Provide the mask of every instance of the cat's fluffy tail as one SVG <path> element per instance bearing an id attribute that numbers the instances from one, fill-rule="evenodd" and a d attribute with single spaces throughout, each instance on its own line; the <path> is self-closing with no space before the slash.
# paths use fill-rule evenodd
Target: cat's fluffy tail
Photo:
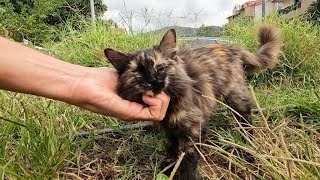
<path id="1" fill-rule="evenodd" d="M 244 68 L 246 72 L 258 72 L 264 69 L 266 69 L 273 68 L 276 64 L 277 63 L 277 59 L 281 52 L 282 42 L 280 31 L 276 28 L 270 25 L 265 24 L 260 26 L 258 33 L 258 46 L 259 48 L 257 52 L 253 54 L 248 52 L 244 54 L 247 56 L 243 58 Z"/>

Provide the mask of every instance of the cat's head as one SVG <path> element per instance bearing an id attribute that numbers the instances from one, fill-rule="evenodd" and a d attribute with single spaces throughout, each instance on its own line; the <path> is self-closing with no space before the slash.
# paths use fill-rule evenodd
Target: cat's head
<path id="1" fill-rule="evenodd" d="M 128 97 L 127 99 L 133 100 L 137 94 L 143 94 L 147 93 L 151 94 L 157 94 L 166 89 L 170 83 L 170 77 L 175 76 L 179 70 L 179 61 L 182 61 L 176 55 L 176 33 L 174 29 L 169 29 L 163 37 L 159 45 L 155 46 L 151 48 L 143 49 L 135 52 L 127 53 L 120 52 L 112 49 L 108 48 L 104 50 L 106 56 L 111 63 L 117 70 L 119 74 L 119 79 L 120 83 L 118 88 L 120 95 Z M 127 96 L 133 96 L 131 98 Z"/>

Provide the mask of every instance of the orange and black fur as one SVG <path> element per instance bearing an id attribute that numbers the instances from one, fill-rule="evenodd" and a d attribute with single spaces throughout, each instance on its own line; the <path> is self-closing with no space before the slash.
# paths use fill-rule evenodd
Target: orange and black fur
<path id="1" fill-rule="evenodd" d="M 250 110 L 251 100 L 251 95 L 247 87 L 245 80 L 245 74 L 248 72 L 256 72 L 268 68 L 274 67 L 281 50 L 281 44 L 280 34 L 278 30 L 268 25 L 262 25 L 259 30 L 258 35 L 258 40 L 259 46 L 256 53 L 251 53 L 240 47 L 233 45 L 219 45 L 215 44 L 193 49 L 180 49 L 176 48 L 176 35 L 175 30 L 171 29 L 164 36 L 159 45 L 149 48 L 130 53 L 124 53 L 109 49 L 105 49 L 105 54 L 108 59 L 119 72 L 119 79 L 118 92 L 121 97 L 136 102 L 143 103 L 141 98 L 143 94 L 157 94 L 164 90 L 171 98 L 167 113 L 164 119 L 161 123 L 162 128 L 165 132 L 168 140 L 167 147 L 168 159 L 175 161 L 181 152 L 187 153 L 179 168 L 175 179 L 191 180 L 196 179 L 200 179 L 197 169 L 199 159 L 199 155 L 194 146 L 195 143 L 204 141 L 207 126 L 211 113 L 218 104 L 212 98 L 220 100 L 223 99 L 227 104 L 242 116 L 235 115 L 244 126 L 250 126 L 251 120 L 251 114 Z M 203 97 L 208 96 L 213 98 Z"/>

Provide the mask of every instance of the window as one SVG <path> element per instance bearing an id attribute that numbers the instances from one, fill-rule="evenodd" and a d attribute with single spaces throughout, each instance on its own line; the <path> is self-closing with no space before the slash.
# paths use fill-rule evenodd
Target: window
<path id="1" fill-rule="evenodd" d="M 276 2 L 274 3 L 274 7 L 277 11 L 278 10 L 282 9 L 282 3 L 280 2 Z"/>

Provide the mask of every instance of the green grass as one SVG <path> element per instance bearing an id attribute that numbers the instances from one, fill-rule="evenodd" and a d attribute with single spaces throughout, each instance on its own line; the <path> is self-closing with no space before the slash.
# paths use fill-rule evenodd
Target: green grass
<path id="1" fill-rule="evenodd" d="M 108 27 L 103 23 L 98 23 L 95 29 L 89 24 L 83 27 L 79 30 L 72 29 L 67 25 L 60 37 L 61 41 L 57 43 L 49 43 L 47 46 L 50 50 L 51 53 L 61 59 L 72 63 L 79 64 L 86 66 L 107 66 L 107 60 L 104 55 L 103 50 L 106 48 L 111 48 L 119 50 L 124 52 L 128 52 L 139 49 L 147 47 L 154 45 L 158 42 L 160 37 L 153 35 L 154 36 L 141 34 L 139 35 L 129 35 L 110 27 Z"/>
<path id="2" fill-rule="evenodd" d="M 214 162 L 210 167 L 222 167 L 218 174 L 226 178 L 230 176 L 236 179 L 243 179 L 246 177 L 254 177 L 260 179 L 318 179 L 320 176 L 320 125 L 319 121 L 320 103 L 314 90 L 308 87 L 294 87 L 287 85 L 269 87 L 262 85 L 255 88 L 256 96 L 259 102 L 255 107 L 253 115 L 254 125 L 254 136 L 250 139 L 248 134 L 244 133 L 241 128 L 235 128 L 237 121 L 229 115 L 219 113 L 215 115 L 214 119 L 224 119 L 224 121 L 216 122 L 212 122 L 213 129 L 210 130 L 209 139 L 206 144 L 211 146 L 204 146 L 204 154 L 213 154 L 206 157 Z M 255 159 L 255 164 L 245 159 L 250 153 Z M 250 142 L 245 144 L 241 138 L 241 136 Z M 230 124 L 226 125 L 225 119 L 229 120 Z"/>
<path id="3" fill-rule="evenodd" d="M 274 73 L 277 73 L 277 76 L 281 76 L 286 79 L 295 78 L 294 80 L 312 79 L 319 83 L 320 75 L 320 50 L 320 35 L 319 26 L 308 23 L 303 17 L 290 20 L 283 20 L 276 16 L 270 17 L 265 20 L 266 23 L 272 24 L 280 29 L 283 39 L 284 45 L 283 50 L 283 54 L 280 58 L 279 64 L 276 69 L 268 73 L 264 74 L 265 78 L 274 78 Z M 246 48 L 252 52 L 256 51 L 256 40 L 255 35 L 259 26 L 257 25 L 263 22 L 255 22 L 244 19 L 240 19 L 228 25 L 224 30 L 223 34 L 229 37 L 236 43 Z M 273 76 L 266 76 L 270 74 Z"/>
<path id="4" fill-rule="evenodd" d="M 318 27 L 314 27 L 300 19 L 287 22 L 282 22 L 274 18 L 267 20 L 281 28 L 284 39 L 284 53 L 276 69 L 248 77 L 250 83 L 254 88 L 255 96 L 257 100 L 253 115 L 255 134 L 248 143 L 243 142 L 241 136 L 248 139 L 248 135 L 238 126 L 236 121 L 226 108 L 219 108 L 214 115 L 210 124 L 207 142 L 199 148 L 205 160 L 200 165 L 202 176 L 208 179 L 225 178 L 242 179 L 252 177 L 258 179 L 320 179 L 320 123 L 319 119 L 320 115 L 319 51 L 320 41 Z M 86 138 L 74 136 L 79 132 L 86 130 L 111 127 L 116 129 L 124 123 L 113 118 L 101 116 L 64 103 L 33 96 L 0 91 L 0 179 L 52 179 L 56 178 L 65 179 L 89 178 L 98 179 L 106 178 L 119 179 L 152 179 L 160 172 L 159 165 L 164 158 L 165 150 L 163 145 L 164 135 L 155 130 L 148 130 L 140 129 L 110 133 L 103 135 L 92 135 Z M 86 66 L 109 66 L 103 54 L 103 49 L 109 47 L 124 51 L 130 51 L 150 46 L 158 43 L 160 36 L 142 35 L 128 35 L 97 23 L 97 28 L 83 27 L 79 31 L 67 27 L 61 35 L 59 42 L 50 42 L 46 46 L 51 54 L 65 61 Z M 256 25 L 246 21 L 228 26 L 225 32 L 237 43 L 247 48 L 251 51 L 255 51 L 255 41 L 254 34 Z M 256 159 L 254 163 L 248 161 L 248 153 Z"/>

